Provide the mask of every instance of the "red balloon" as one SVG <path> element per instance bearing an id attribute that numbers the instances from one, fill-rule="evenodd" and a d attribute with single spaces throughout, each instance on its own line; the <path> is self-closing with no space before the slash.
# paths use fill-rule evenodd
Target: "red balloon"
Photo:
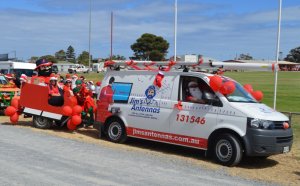
<path id="1" fill-rule="evenodd" d="M 5 110 L 5 115 L 8 116 L 12 116 L 16 113 L 17 109 L 16 108 L 12 106 L 8 106 Z"/>
<path id="2" fill-rule="evenodd" d="M 284 129 L 288 129 L 289 128 L 289 124 L 286 122 L 284 122 L 283 125 Z"/>
<path id="3" fill-rule="evenodd" d="M 227 87 L 227 94 L 232 94 L 235 90 L 236 86 L 235 88 L 235 83 L 232 81 L 228 81 L 223 84 Z"/>
<path id="4" fill-rule="evenodd" d="M 72 108 L 69 106 L 64 106 L 62 109 L 63 115 L 66 116 L 72 116 L 72 112 L 73 112 Z"/>
<path id="5" fill-rule="evenodd" d="M 17 97 L 13 97 L 15 98 L 12 98 L 11 102 L 11 106 L 15 107 L 17 109 L 19 106 L 19 98 Z"/>
<path id="6" fill-rule="evenodd" d="M 260 91 L 254 91 L 251 93 L 254 98 L 258 101 L 261 101 L 263 98 L 263 93 Z"/>
<path id="7" fill-rule="evenodd" d="M 71 122 L 76 126 L 80 124 L 81 124 L 82 120 L 80 115 L 73 115 L 71 119 Z"/>
<path id="8" fill-rule="evenodd" d="M 246 84 L 243 86 L 244 88 L 248 93 L 252 93 L 253 92 L 253 88 L 251 84 Z"/>
<path id="9" fill-rule="evenodd" d="M 82 107 L 78 105 L 77 105 L 73 107 L 73 111 L 72 115 L 80 115 L 82 111 Z"/>
<path id="10" fill-rule="evenodd" d="M 67 125 L 68 129 L 71 130 L 75 130 L 76 129 L 76 125 L 73 124 L 71 120 L 68 120 Z"/>
<path id="11" fill-rule="evenodd" d="M 10 120 L 13 124 L 18 122 L 19 118 L 19 117 L 18 113 L 13 114 L 15 115 L 10 116 Z"/>
<path id="12" fill-rule="evenodd" d="M 72 96 L 68 99 L 70 99 L 72 103 L 72 107 L 73 106 L 77 105 L 77 100 L 75 96 Z"/>
<path id="13" fill-rule="evenodd" d="M 215 91 L 219 91 L 220 87 L 221 89 L 222 83 L 222 78 L 219 76 L 215 75 L 211 77 L 210 76 L 210 81 L 209 83 L 211 88 Z"/>
<path id="14" fill-rule="evenodd" d="M 235 88 L 235 83 L 232 81 L 229 81 L 225 82 L 222 86 L 219 91 L 221 91 L 219 92 L 225 95 L 230 94 L 234 92 L 236 87 Z"/>
<path id="15" fill-rule="evenodd" d="M 221 88 L 219 90 L 220 93 L 224 95 L 225 95 L 229 94 L 226 92 L 228 92 L 227 87 L 223 84 Z"/>

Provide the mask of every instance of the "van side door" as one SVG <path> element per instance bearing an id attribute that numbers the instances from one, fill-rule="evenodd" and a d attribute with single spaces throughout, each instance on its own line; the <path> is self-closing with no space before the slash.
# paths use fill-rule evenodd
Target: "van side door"
<path id="1" fill-rule="evenodd" d="M 179 144 L 187 146 L 194 147 L 202 149 L 207 149 L 207 140 L 212 130 L 217 124 L 217 115 L 218 109 L 221 105 L 221 102 L 215 94 L 211 89 L 209 85 L 200 77 L 184 76 L 180 76 L 177 89 L 172 91 L 177 94 L 177 103 L 174 108 L 169 110 L 170 120 L 170 133 L 178 136 L 177 140 Z M 199 93 L 198 89 L 194 88 L 197 83 L 199 88 L 202 93 L 199 97 L 199 101 L 195 101 L 190 97 L 197 97 L 196 93 Z M 213 103 L 207 100 L 209 99 L 214 101 Z M 194 83 L 190 83 L 193 81 Z"/>

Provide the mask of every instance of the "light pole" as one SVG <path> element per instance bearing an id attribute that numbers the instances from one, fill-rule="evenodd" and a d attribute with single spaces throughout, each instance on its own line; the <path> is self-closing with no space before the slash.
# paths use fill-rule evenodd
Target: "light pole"
<path id="1" fill-rule="evenodd" d="M 91 57 L 90 48 L 91 50 L 91 8 L 92 0 L 90 0 L 90 5 L 89 20 L 89 64 L 88 62 L 89 66 L 88 64 L 88 69 L 90 69 Z"/>
<path id="2" fill-rule="evenodd" d="M 278 18 L 278 24 L 277 39 L 276 56 L 276 66 L 278 66 L 275 69 L 275 75 L 274 90 L 274 94 L 273 109 L 276 110 L 277 93 L 277 88 L 278 74 L 278 70 L 280 69 L 276 69 L 279 68 L 278 65 L 279 56 L 280 48 L 280 41 L 281 25 L 281 18 L 282 4 L 282 0 L 279 0 Z"/>
<path id="3" fill-rule="evenodd" d="M 175 61 L 176 63 L 177 59 L 177 0 L 175 0 L 175 7 L 174 5 L 175 10 L 174 25 L 174 57 L 173 61 Z"/>

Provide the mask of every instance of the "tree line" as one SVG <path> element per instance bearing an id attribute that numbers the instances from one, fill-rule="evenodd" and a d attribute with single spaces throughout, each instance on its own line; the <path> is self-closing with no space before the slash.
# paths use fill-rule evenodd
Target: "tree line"
<path id="1" fill-rule="evenodd" d="M 148 33 L 144 33 L 130 46 L 133 52 L 133 56 L 129 59 L 140 60 L 144 60 L 159 61 L 166 60 L 166 56 L 168 52 L 169 47 L 169 43 L 163 37 Z M 62 49 L 58 51 L 53 55 L 46 55 L 38 57 L 36 56 L 31 57 L 31 61 L 34 61 L 40 58 L 44 58 L 55 63 L 59 61 L 67 61 L 73 63 L 77 63 L 82 64 L 88 66 L 90 54 L 86 51 L 83 51 L 77 58 L 74 47 L 70 45 L 66 51 Z M 282 60 L 300 63 L 300 46 L 290 50 L 289 54 Z M 110 59 L 115 60 L 125 60 L 125 57 L 121 55 L 112 55 L 102 60 L 105 61 Z M 245 60 L 253 60 L 254 58 L 249 54 L 240 54 L 238 59 Z M 90 61 L 93 63 L 98 62 L 98 60 L 97 59 Z M 93 59 L 92 56 L 91 54 L 91 59 Z"/>

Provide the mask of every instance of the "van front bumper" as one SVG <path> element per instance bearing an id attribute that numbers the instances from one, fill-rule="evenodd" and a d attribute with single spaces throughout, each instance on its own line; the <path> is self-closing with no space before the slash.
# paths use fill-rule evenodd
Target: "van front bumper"
<path id="1" fill-rule="evenodd" d="M 246 134 L 243 138 L 245 146 L 246 154 L 248 156 L 266 156 L 284 153 L 289 152 L 291 149 L 293 141 L 293 133 L 291 128 L 284 130 L 285 129 L 279 130 L 272 130 L 254 129 L 248 128 Z"/>

